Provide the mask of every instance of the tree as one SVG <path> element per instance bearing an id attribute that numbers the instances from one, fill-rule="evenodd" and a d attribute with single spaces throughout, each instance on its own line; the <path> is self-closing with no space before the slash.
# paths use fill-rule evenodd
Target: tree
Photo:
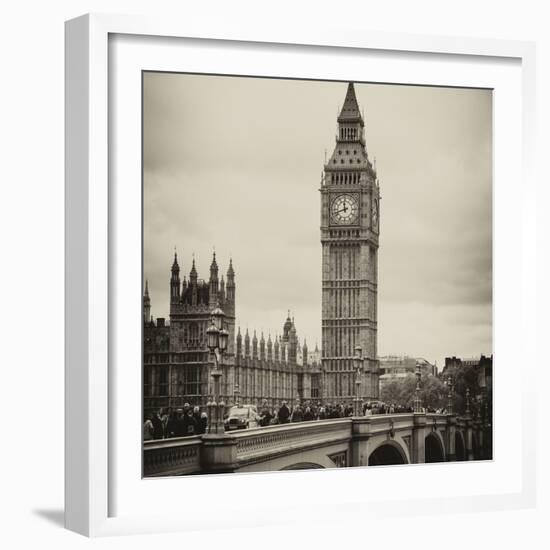
<path id="1" fill-rule="evenodd" d="M 403 406 L 401 397 L 403 389 L 401 381 L 397 379 L 393 379 L 382 387 L 382 390 L 380 396 L 381 400 L 386 403 L 395 404 Z"/>
<path id="2" fill-rule="evenodd" d="M 472 416 L 476 415 L 478 407 L 476 396 L 481 395 L 481 390 L 479 386 L 478 375 L 476 368 L 472 366 L 459 365 L 453 369 L 452 374 L 454 387 L 453 410 L 454 414 L 463 415 L 466 413 L 466 394 L 468 387 L 470 391 L 470 411 Z"/>
<path id="3" fill-rule="evenodd" d="M 381 391 L 381 400 L 386 403 L 391 404 L 395 404 L 402 407 L 411 408 L 413 405 L 416 387 L 416 376 L 412 373 L 403 378 L 394 379 L 384 385 Z M 429 375 L 421 376 L 420 387 L 420 396 L 423 407 L 436 409 L 446 407 L 447 397 L 447 388 L 442 380 L 435 376 Z"/>
<path id="4" fill-rule="evenodd" d="M 421 398 L 424 407 L 436 409 L 445 408 L 447 404 L 447 396 L 448 392 L 447 387 L 439 377 L 431 375 L 429 375 L 421 379 Z"/>

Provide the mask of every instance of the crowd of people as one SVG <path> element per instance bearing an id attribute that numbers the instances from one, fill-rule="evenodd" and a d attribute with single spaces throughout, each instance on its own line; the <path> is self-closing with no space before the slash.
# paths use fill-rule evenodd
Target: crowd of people
<path id="1" fill-rule="evenodd" d="M 280 407 L 271 408 L 265 399 L 260 409 L 261 425 L 265 426 L 275 424 L 282 424 L 292 422 L 296 422 L 331 419 L 349 417 L 354 415 L 354 407 L 352 403 L 322 404 L 320 401 L 315 404 L 307 400 L 304 405 L 297 403 L 291 410 L 288 406 L 286 401 L 283 401 Z M 362 414 L 366 416 L 370 415 L 387 414 L 412 413 L 413 409 L 410 407 L 405 407 L 394 404 L 388 404 L 378 401 L 366 402 L 362 404 Z M 440 413 L 445 412 L 444 409 L 437 409 L 429 408 L 423 408 L 423 412 L 434 413 Z"/>
<path id="2" fill-rule="evenodd" d="M 329 403 L 324 405 L 320 402 L 315 404 L 307 400 L 304 404 L 298 402 L 294 407 L 290 408 L 285 400 L 283 400 L 280 407 L 270 407 L 265 399 L 260 408 L 260 425 L 265 426 L 270 425 L 319 420 L 348 417 L 353 415 L 353 405 L 340 403 L 333 405 Z"/>
<path id="3" fill-rule="evenodd" d="M 202 412 L 198 406 L 191 407 L 187 402 L 182 409 L 177 409 L 173 411 L 162 409 L 158 412 L 146 415 L 145 421 L 143 427 L 143 439 L 146 440 L 169 438 L 205 434 L 208 420 L 206 412 Z"/>
<path id="4" fill-rule="evenodd" d="M 183 408 L 174 411 L 162 409 L 156 413 L 147 415 L 143 427 L 143 440 L 149 440 L 198 435 L 206 433 L 208 418 L 206 412 L 202 411 L 199 406 L 191 407 L 187 402 Z M 323 404 L 319 401 L 315 404 L 310 401 L 303 403 L 297 402 L 292 408 L 283 400 L 280 406 L 271 407 L 265 399 L 259 409 L 259 425 L 262 426 L 350 417 L 354 415 L 354 408 L 352 403 Z M 364 416 L 386 414 L 413 413 L 413 408 L 375 401 L 363 403 L 362 410 Z M 435 413 L 444 413 L 445 409 L 426 408 L 422 412 Z"/>

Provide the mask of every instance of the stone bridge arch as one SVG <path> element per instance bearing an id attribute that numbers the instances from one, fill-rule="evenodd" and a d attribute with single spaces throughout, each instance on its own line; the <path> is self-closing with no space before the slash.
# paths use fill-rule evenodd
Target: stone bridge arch
<path id="1" fill-rule="evenodd" d="M 244 464 L 240 465 L 238 471 L 242 472 L 277 471 L 302 470 L 305 469 L 327 469 L 350 465 L 350 450 L 348 438 L 341 441 L 327 445 L 320 444 L 308 449 L 296 449 L 279 447 L 277 453 L 266 454 L 265 458 L 259 457 L 251 460 Z"/>
<path id="2" fill-rule="evenodd" d="M 281 469 L 280 471 L 296 470 L 313 469 L 325 469 L 325 466 L 312 462 L 299 462 L 299 463 L 288 465 L 282 468 Z"/>
<path id="3" fill-rule="evenodd" d="M 427 433 L 425 440 L 425 462 L 427 463 L 444 462 L 446 457 L 445 448 L 445 444 L 441 434 L 438 430 Z"/>
<path id="4" fill-rule="evenodd" d="M 391 465 L 408 464 L 409 462 L 406 451 L 399 443 L 392 439 L 388 439 L 381 442 L 373 448 L 368 457 L 368 466 Z"/>

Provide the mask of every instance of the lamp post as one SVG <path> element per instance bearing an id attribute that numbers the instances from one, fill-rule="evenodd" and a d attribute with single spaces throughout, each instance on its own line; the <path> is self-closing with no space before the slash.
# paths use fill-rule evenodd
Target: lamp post
<path id="1" fill-rule="evenodd" d="M 363 368 L 363 364 L 362 349 L 359 345 L 355 349 L 354 362 L 356 371 L 355 384 L 354 414 L 354 416 L 362 416 L 362 400 L 360 395 L 361 387 L 361 376 Z"/>
<path id="2" fill-rule="evenodd" d="M 448 391 L 447 414 L 452 416 L 453 412 L 453 380 L 450 376 L 447 383 L 448 387 Z"/>
<path id="3" fill-rule="evenodd" d="M 222 362 L 223 354 L 227 348 L 229 335 L 228 331 L 223 328 L 223 319 L 226 314 L 218 307 L 211 312 L 212 323 L 206 332 L 207 336 L 207 345 L 210 351 L 214 356 L 214 367 L 211 373 L 213 381 L 213 386 L 212 399 L 207 403 L 208 417 L 207 434 L 224 434 L 224 415 L 225 403 L 221 400 L 220 391 L 220 385 L 222 373 L 220 367 Z"/>
<path id="4" fill-rule="evenodd" d="M 417 364 L 415 373 L 416 379 L 416 385 L 413 404 L 413 409 L 414 413 L 422 413 L 422 402 L 420 396 L 420 385 L 421 373 L 420 366 L 421 365 Z"/>

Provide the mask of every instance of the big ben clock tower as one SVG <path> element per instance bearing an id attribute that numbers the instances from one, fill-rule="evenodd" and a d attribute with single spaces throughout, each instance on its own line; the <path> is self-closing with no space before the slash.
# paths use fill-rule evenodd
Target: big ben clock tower
<path id="1" fill-rule="evenodd" d="M 328 402 L 350 402 L 355 396 L 355 379 L 354 356 L 356 347 L 360 347 L 364 358 L 364 367 L 361 379 L 360 392 L 363 399 L 378 399 L 377 322 L 377 258 L 379 242 L 379 185 L 376 172 L 368 157 L 365 144 L 363 119 L 360 112 L 353 83 L 349 83 L 344 103 L 337 120 L 338 124 L 335 149 L 324 169 L 321 190 L 322 298 L 322 364 L 325 375 L 323 387 L 323 399 Z"/>

